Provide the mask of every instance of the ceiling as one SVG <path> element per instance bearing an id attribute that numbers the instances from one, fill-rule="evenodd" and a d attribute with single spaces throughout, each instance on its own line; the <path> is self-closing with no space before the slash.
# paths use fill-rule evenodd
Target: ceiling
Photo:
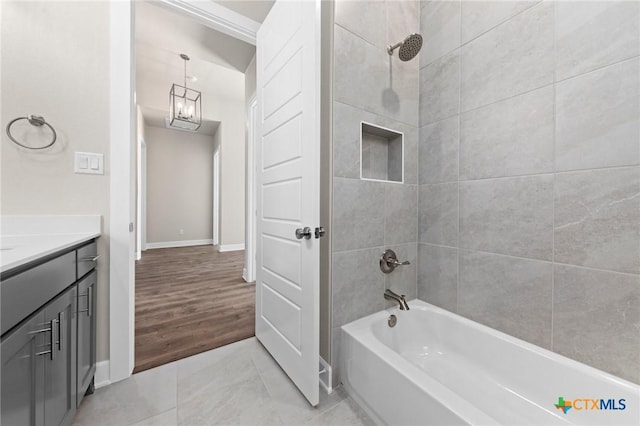
<path id="1" fill-rule="evenodd" d="M 141 106 L 141 111 L 144 116 L 146 125 L 153 127 L 165 128 L 165 119 L 167 116 L 167 111 L 150 107 Z M 214 136 L 219 126 L 220 122 L 205 119 L 197 133 Z"/>
<path id="2" fill-rule="evenodd" d="M 276 0 L 234 0 L 222 1 L 214 0 L 214 2 L 257 22 L 262 23 Z"/>
<path id="3" fill-rule="evenodd" d="M 194 58 L 230 68 L 244 73 L 255 52 L 255 46 L 249 44 L 200 24 L 187 17 L 146 1 L 136 3 L 136 44 L 153 46 L 166 52 L 179 53 L 183 52 Z"/>
<path id="4" fill-rule="evenodd" d="M 255 46 L 241 41 L 196 22 L 185 16 L 148 1 L 138 1 L 136 5 L 136 100 L 148 125 L 156 127 L 165 127 L 164 119 L 168 114 L 168 93 L 172 83 L 182 84 L 184 76 L 184 63 L 179 56 L 183 52 L 192 58 L 187 62 L 187 75 L 196 79 L 188 78 L 187 83 L 189 87 L 202 92 L 204 101 L 214 101 L 219 102 L 244 100 L 244 72 L 255 53 Z M 233 10 L 241 14 L 249 13 L 249 18 L 253 19 L 267 13 L 273 2 L 252 1 L 224 2 L 233 4 Z M 208 116 L 215 108 L 203 104 L 203 124 L 197 133 L 214 135 L 220 123 L 214 117 Z"/>

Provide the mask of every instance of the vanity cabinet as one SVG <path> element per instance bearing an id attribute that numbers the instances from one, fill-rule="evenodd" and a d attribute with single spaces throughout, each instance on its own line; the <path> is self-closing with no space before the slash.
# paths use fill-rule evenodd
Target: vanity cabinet
<path id="1" fill-rule="evenodd" d="M 75 413 L 77 404 L 76 393 L 76 317 L 77 291 L 76 286 L 72 286 L 44 308 L 45 322 L 52 331 L 48 333 L 51 337 L 49 347 L 50 353 L 45 357 L 44 372 L 45 391 L 44 395 L 45 425 L 69 425 Z"/>
<path id="2" fill-rule="evenodd" d="M 97 273 L 95 270 L 79 282 L 77 288 L 77 366 L 77 405 L 79 406 L 83 397 L 87 392 L 92 393 L 94 389 L 93 379 L 95 374 L 96 364 L 96 317 L 95 313 L 97 281 Z"/>
<path id="3" fill-rule="evenodd" d="M 0 348 L 0 355 L 2 363 L 2 372 L 0 376 L 1 402 L 2 415 L 0 423 L 4 425 L 29 425 L 40 426 L 44 425 L 44 363 L 50 341 L 43 310 L 20 326 L 7 337 L 3 338 Z"/>
<path id="4" fill-rule="evenodd" d="M 3 311 L 3 332 L 0 345 L 1 367 L 1 378 L 0 425 L 10 425 L 58 426 L 71 424 L 75 412 L 87 390 L 92 391 L 96 360 L 96 318 L 95 314 L 97 281 L 96 264 L 96 243 L 92 242 L 63 253 L 2 280 L 0 298 Z M 20 307 L 21 317 L 16 307 Z"/>

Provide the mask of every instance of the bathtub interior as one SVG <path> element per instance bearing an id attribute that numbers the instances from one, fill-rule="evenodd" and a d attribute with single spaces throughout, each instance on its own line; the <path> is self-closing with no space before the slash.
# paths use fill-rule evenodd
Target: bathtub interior
<path id="1" fill-rule="evenodd" d="M 392 366 L 405 361 L 419 369 L 422 375 L 432 378 L 501 424 L 560 424 L 571 423 L 584 424 L 640 424 L 638 410 L 640 387 L 631 383 L 479 324 L 419 300 L 409 302 L 412 309 L 408 311 L 390 310 L 378 313 L 354 322 L 354 327 L 345 326 L 345 333 L 369 335 L 370 339 L 361 340 L 364 344 L 381 345 L 390 352 L 378 347 L 377 352 L 385 353 Z M 626 410 L 574 410 L 569 417 L 553 405 L 561 395 L 567 400 L 579 398 L 626 400 Z M 397 325 L 391 329 L 386 323 L 390 312 L 397 316 Z"/>

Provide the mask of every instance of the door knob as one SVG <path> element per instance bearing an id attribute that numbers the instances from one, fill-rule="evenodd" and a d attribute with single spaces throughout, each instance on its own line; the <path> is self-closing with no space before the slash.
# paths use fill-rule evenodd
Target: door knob
<path id="1" fill-rule="evenodd" d="M 310 227 L 303 227 L 305 228 L 300 228 L 296 229 L 295 233 L 296 239 L 300 239 L 304 238 L 309 239 L 311 238 L 312 232 Z"/>

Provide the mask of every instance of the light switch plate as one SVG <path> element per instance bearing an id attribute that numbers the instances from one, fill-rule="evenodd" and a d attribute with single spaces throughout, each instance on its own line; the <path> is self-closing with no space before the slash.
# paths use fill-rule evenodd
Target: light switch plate
<path id="1" fill-rule="evenodd" d="M 103 154 L 96 153 L 76 152 L 75 151 L 74 172 L 80 174 L 93 174 L 104 175 L 104 158 Z"/>

